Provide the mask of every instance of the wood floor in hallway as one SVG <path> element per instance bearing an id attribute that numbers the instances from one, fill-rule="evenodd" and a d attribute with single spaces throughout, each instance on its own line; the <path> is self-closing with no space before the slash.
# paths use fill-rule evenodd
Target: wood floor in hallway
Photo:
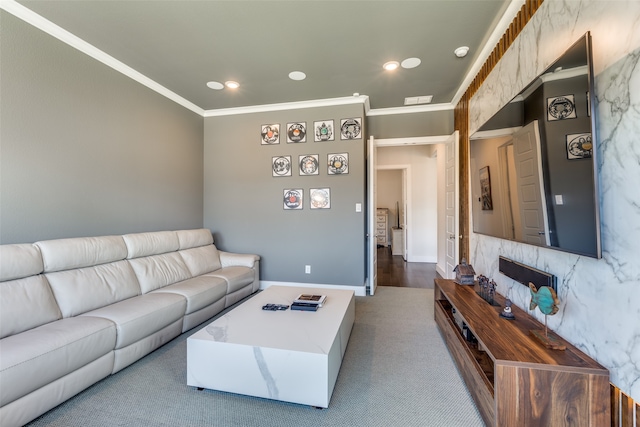
<path id="1" fill-rule="evenodd" d="M 391 255 L 391 247 L 379 247 L 377 250 L 377 285 L 382 286 L 407 287 L 414 288 L 426 288 L 433 289 L 434 285 L 434 279 L 442 277 L 436 271 L 436 263 L 405 262 L 401 256 L 397 255 Z"/>

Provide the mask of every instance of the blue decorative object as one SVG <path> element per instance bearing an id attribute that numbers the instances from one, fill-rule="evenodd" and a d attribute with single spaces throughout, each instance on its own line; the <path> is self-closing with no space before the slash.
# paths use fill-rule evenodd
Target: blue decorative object
<path id="1" fill-rule="evenodd" d="M 557 313 L 559 309 L 558 305 L 559 301 L 555 292 L 551 287 L 543 286 L 537 289 L 531 282 L 529 286 L 531 294 L 530 310 L 534 310 L 537 306 L 544 315 L 553 315 Z"/>
<path id="2" fill-rule="evenodd" d="M 565 350 L 566 346 L 558 336 L 552 333 L 550 334 L 547 327 L 547 316 L 556 314 L 559 309 L 559 300 L 555 291 L 551 288 L 546 286 L 542 286 L 537 289 L 533 283 L 529 283 L 531 298 L 529 309 L 534 310 L 537 306 L 544 315 L 545 313 L 545 325 L 544 334 L 538 330 L 530 330 L 531 335 L 537 339 L 548 348 L 558 350 Z"/>

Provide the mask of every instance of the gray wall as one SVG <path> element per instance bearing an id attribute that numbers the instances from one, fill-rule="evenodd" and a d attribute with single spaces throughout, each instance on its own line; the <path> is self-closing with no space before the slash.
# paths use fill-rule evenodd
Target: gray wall
<path id="1" fill-rule="evenodd" d="M 313 142 L 313 121 L 333 119 L 337 131 L 341 118 L 364 117 L 363 105 L 351 105 L 205 118 L 204 181 L 204 226 L 212 230 L 218 247 L 227 251 L 258 253 L 261 257 L 261 280 L 270 281 L 362 286 L 365 279 L 365 189 L 365 139 L 342 141 L 338 131 L 333 142 Z M 298 156 L 304 154 L 319 154 L 320 172 L 318 176 L 300 176 L 296 166 L 291 177 L 272 177 L 272 156 L 291 155 L 293 164 L 297 164 Z M 349 152 L 349 173 L 345 175 L 327 175 L 327 154 Z M 309 206 L 309 188 L 331 188 L 331 209 L 311 210 Z M 286 144 L 286 123 L 307 121 L 308 133 L 306 143 Z M 304 188 L 304 210 L 283 210 L 283 190 L 288 188 Z M 279 123 L 281 127 L 280 145 L 261 145 L 261 125 Z M 311 274 L 304 274 L 304 265 L 311 265 Z M 362 203 L 362 212 L 356 212 L 355 203 Z"/>
<path id="2" fill-rule="evenodd" d="M 1 93 L 0 170 L 0 243 L 5 244 L 65 237 L 85 236 L 202 227 L 203 149 L 203 118 L 5 12 L 0 12 Z"/>
<path id="3" fill-rule="evenodd" d="M 543 138 L 546 144 L 546 170 L 549 184 L 548 205 L 553 214 L 557 243 L 563 249 L 594 256 L 597 252 L 596 229 L 599 225 L 596 220 L 595 210 L 597 202 L 595 197 L 594 162 L 592 158 L 576 159 L 568 160 L 566 138 L 568 134 L 591 133 L 591 119 L 587 113 L 587 100 L 588 78 L 584 75 L 565 80 L 548 82 L 543 85 L 544 106 L 547 98 L 558 96 L 573 94 L 575 98 L 577 118 L 554 121 L 545 121 L 541 130 L 544 134 Z M 563 195 L 564 205 L 556 205 L 555 195 Z"/>
<path id="4" fill-rule="evenodd" d="M 367 117 L 367 135 L 371 135 L 378 139 L 449 135 L 454 132 L 453 110 L 444 110 L 440 111 L 417 113 L 374 116 Z"/>

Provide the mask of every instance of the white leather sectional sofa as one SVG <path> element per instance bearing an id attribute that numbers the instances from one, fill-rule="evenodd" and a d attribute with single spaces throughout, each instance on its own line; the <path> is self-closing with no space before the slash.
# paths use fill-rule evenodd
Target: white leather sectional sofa
<path id="1" fill-rule="evenodd" d="M 98 381 L 126 367 L 182 333 L 205 321 L 259 288 L 259 256 L 217 251 L 210 230 L 200 229 L 41 241 L 31 244 L 0 245 L 0 424 L 4 427 L 23 425 Z"/>

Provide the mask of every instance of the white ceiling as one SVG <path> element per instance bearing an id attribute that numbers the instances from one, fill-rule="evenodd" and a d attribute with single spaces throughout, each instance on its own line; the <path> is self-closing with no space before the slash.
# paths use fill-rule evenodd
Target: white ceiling
<path id="1" fill-rule="evenodd" d="M 26 8 L 81 39 L 204 111 L 346 97 L 358 93 L 368 97 L 371 110 L 399 109 L 408 111 L 417 107 L 403 107 L 404 97 L 433 95 L 432 104 L 454 104 L 469 82 L 496 42 L 494 32 L 500 37 L 522 2 L 514 0 L 315 1 L 307 0 L 285 1 L 211 1 L 21 0 L 17 3 L 3 0 L 2 7 L 10 11 L 5 3 L 13 3 L 14 9 Z M 417 68 L 385 72 L 381 65 L 390 60 L 401 60 L 416 56 L 423 61 Z M 235 80 L 241 84 L 240 89 L 214 91 L 205 85 L 211 81 Z M 470 46 L 469 56 L 458 59 L 452 51 L 460 46 Z M 308 77 L 302 81 L 292 81 L 287 75 L 294 70 L 303 71 Z"/>

